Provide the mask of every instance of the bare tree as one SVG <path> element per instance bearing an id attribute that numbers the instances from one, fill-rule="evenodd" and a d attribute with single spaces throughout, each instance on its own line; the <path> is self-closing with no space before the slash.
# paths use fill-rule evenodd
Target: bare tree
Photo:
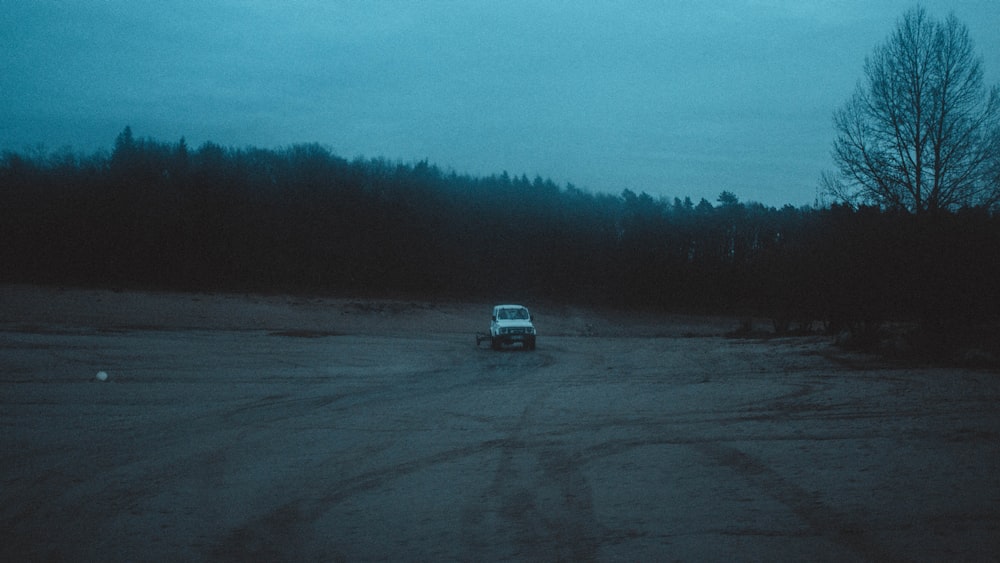
<path id="1" fill-rule="evenodd" d="M 822 181 L 833 196 L 852 202 L 863 202 L 920 213 L 972 205 L 992 205 L 1000 201 L 1000 185 L 997 173 L 1000 156 L 1000 89 L 984 87 L 981 59 L 975 53 L 967 28 L 952 15 L 942 22 L 931 19 L 921 7 L 906 12 L 892 35 L 864 62 L 865 77 L 850 100 L 834 116 L 837 133 L 833 153 L 841 177 L 826 175 Z"/>

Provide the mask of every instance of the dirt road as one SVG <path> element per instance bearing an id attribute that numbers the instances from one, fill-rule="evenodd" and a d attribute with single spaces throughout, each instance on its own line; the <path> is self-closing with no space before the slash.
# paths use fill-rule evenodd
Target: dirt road
<path id="1" fill-rule="evenodd" d="M 0 290 L 0 429 L 0 559 L 7 560 L 659 560 L 991 560 L 1000 551 L 1000 380 L 994 372 L 889 367 L 835 351 L 823 337 L 740 341 L 719 336 L 720 320 L 607 318 L 572 310 L 538 310 L 539 350 L 495 352 L 473 343 L 489 307 L 224 297 L 66 292 L 42 294 L 28 287 Z"/>

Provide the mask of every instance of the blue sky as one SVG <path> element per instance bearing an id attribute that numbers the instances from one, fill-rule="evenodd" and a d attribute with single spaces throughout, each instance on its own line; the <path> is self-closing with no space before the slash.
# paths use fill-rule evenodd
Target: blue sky
<path id="1" fill-rule="evenodd" d="M 814 203 L 820 174 L 831 168 L 832 112 L 848 99 L 861 76 L 865 57 L 891 33 L 902 14 L 917 4 L 905 1 L 832 0 L 828 1 L 756 0 L 592 2 L 562 1 L 268 1 L 0 0 L 0 149 L 21 151 L 41 143 L 51 151 L 67 146 L 80 153 L 109 148 L 126 124 L 139 136 L 174 142 L 184 136 L 191 147 L 209 140 L 227 146 L 277 147 L 317 141 L 343 157 L 380 157 L 408 162 L 426 159 L 447 170 L 477 175 L 500 173 L 537 175 L 593 191 L 617 193 L 626 188 L 666 197 L 716 198 L 723 190 L 770 205 Z M 937 19 L 953 12 L 969 28 L 983 61 L 989 85 L 1000 81 L 1000 5 L 994 1 L 923 1 L 922 5 Z"/>

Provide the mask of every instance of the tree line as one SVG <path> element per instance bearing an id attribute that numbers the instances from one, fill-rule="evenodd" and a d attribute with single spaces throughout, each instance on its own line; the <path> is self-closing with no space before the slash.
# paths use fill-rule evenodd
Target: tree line
<path id="1" fill-rule="evenodd" d="M 345 159 L 314 143 L 278 149 L 226 148 L 210 142 L 191 150 L 184 141 L 169 143 L 134 136 L 128 127 L 117 138 L 112 152 L 89 155 L 4 152 L 0 164 L 0 277 L 9 282 L 211 291 L 269 291 L 488 300 L 544 300 L 632 308 L 713 312 L 770 317 L 781 332 L 806 321 L 822 321 L 828 329 L 864 331 L 889 320 L 913 320 L 942 331 L 996 321 L 1000 312 L 1000 220 L 986 205 L 918 214 L 872 206 L 774 207 L 742 202 L 726 191 L 714 202 L 663 198 L 626 190 L 618 195 L 593 193 L 546 179 L 497 174 L 481 178 L 442 170 L 429 162 L 403 163 L 379 159 Z"/>

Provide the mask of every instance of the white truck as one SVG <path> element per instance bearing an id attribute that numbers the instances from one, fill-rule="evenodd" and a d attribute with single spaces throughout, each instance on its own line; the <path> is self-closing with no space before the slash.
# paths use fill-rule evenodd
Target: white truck
<path id="1" fill-rule="evenodd" d="M 487 339 L 494 350 L 499 350 L 506 346 L 519 345 L 528 350 L 534 350 L 536 346 L 536 330 L 533 324 L 533 319 L 528 309 L 520 305 L 509 304 L 505 305 L 498 305 L 493 308 L 489 334 L 481 333 L 477 335 L 477 345 Z"/>

